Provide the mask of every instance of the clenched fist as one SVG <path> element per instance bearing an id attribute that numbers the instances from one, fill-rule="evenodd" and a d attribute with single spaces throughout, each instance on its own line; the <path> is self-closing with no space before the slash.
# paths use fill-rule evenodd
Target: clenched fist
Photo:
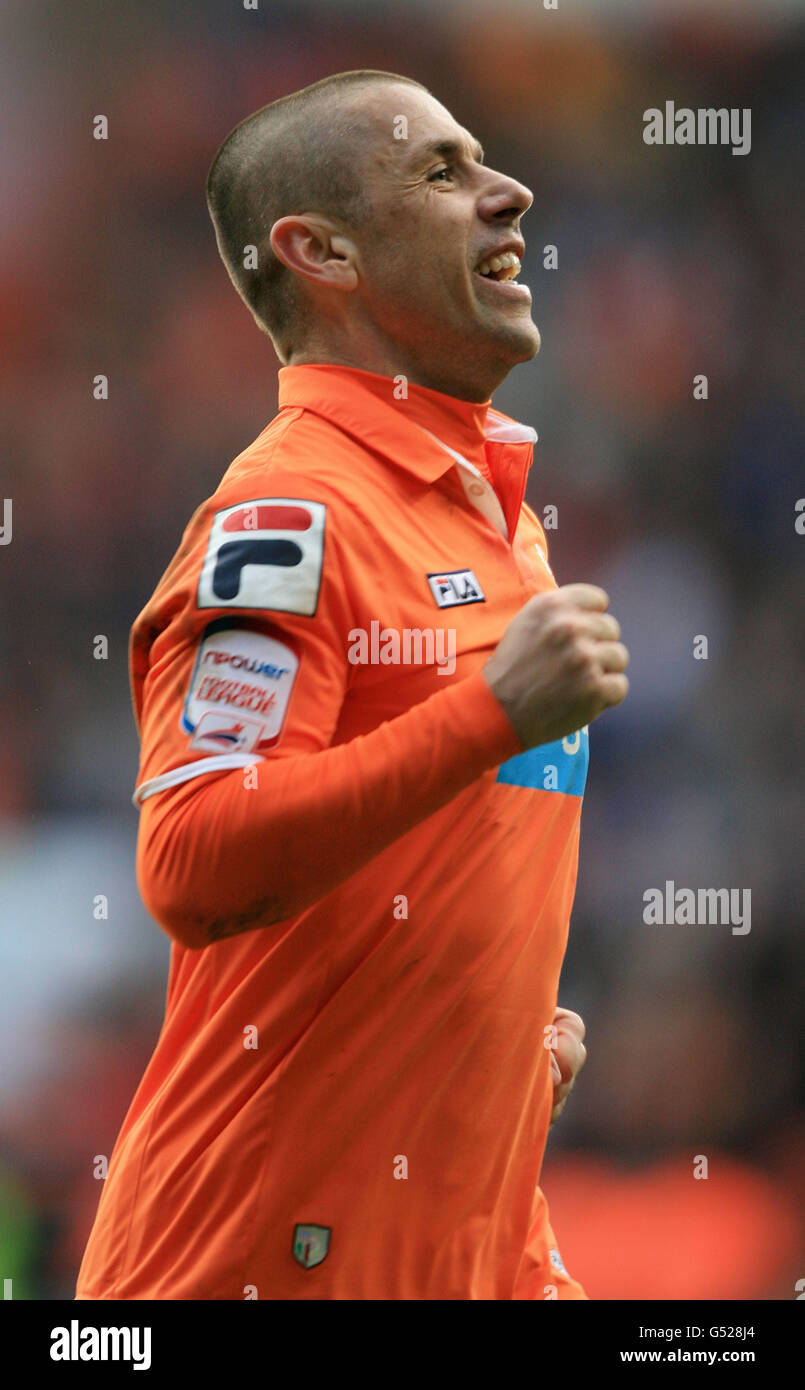
<path id="1" fill-rule="evenodd" d="M 619 704 L 628 692 L 628 681 L 623 673 L 630 657 L 620 640 L 620 625 L 607 611 L 610 598 L 600 587 L 577 582 L 532 597 L 512 620 L 482 670 L 486 681 L 513 725 L 524 748 L 534 747 L 572 734 L 595 719 L 605 709 Z"/>

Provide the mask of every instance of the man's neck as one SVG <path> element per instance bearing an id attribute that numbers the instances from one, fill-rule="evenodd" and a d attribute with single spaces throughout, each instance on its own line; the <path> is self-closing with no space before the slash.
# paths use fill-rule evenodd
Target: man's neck
<path id="1" fill-rule="evenodd" d="M 397 353 L 380 351 L 369 354 L 352 352 L 344 347 L 320 349 L 308 348 L 289 354 L 285 366 L 315 365 L 332 365 L 349 367 L 394 379 L 403 378 L 409 383 L 474 404 L 481 404 L 490 400 L 492 393 L 506 374 L 508 367 L 490 382 L 470 381 L 440 367 L 430 368 L 419 363 L 408 363 Z"/>

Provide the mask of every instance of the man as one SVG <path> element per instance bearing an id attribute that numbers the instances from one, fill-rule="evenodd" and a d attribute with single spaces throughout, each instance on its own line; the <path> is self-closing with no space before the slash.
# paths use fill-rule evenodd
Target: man
<path id="1" fill-rule="evenodd" d="M 529 292 L 515 280 L 523 247 L 518 224 L 533 199 L 522 185 L 485 167 L 478 144 L 421 85 L 390 73 L 342 73 L 263 108 L 226 138 L 209 173 L 208 200 L 220 250 L 232 280 L 282 360 L 277 419 L 233 462 L 215 494 L 193 516 L 178 552 L 132 632 L 131 677 L 140 738 L 138 878 L 146 904 L 173 939 L 164 1029 L 120 1133 L 78 1281 L 78 1299 L 503 1299 L 586 1298 L 563 1267 L 538 1181 L 546 1137 L 584 1058 L 582 1020 L 555 1005 L 575 883 L 589 721 L 625 697 L 627 654 L 602 590 L 582 583 L 556 589 L 539 520 L 523 500 L 535 433 L 491 409 L 488 398 L 510 369 L 539 351 Z"/>

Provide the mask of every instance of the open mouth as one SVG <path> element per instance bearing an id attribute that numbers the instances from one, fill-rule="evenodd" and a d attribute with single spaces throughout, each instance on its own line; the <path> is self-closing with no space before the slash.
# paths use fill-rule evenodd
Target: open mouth
<path id="1" fill-rule="evenodd" d="M 481 262 L 476 268 L 476 273 L 482 277 L 493 279 L 499 282 L 514 280 L 521 271 L 521 263 L 517 255 L 513 252 L 505 252 L 498 256 L 493 256 Z"/>
<path id="2" fill-rule="evenodd" d="M 495 293 L 511 298 L 530 302 L 531 296 L 528 285 L 516 283 L 516 278 L 522 268 L 519 258 L 515 252 L 503 252 L 480 262 L 472 274 L 495 288 Z"/>

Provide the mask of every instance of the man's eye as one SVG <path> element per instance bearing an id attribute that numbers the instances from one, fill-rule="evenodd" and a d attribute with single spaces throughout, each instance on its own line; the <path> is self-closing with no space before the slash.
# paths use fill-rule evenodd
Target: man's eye
<path id="1" fill-rule="evenodd" d="M 453 166 L 445 166 L 431 173 L 428 178 L 428 181 L 435 181 L 441 178 L 442 175 L 452 176 Z"/>

